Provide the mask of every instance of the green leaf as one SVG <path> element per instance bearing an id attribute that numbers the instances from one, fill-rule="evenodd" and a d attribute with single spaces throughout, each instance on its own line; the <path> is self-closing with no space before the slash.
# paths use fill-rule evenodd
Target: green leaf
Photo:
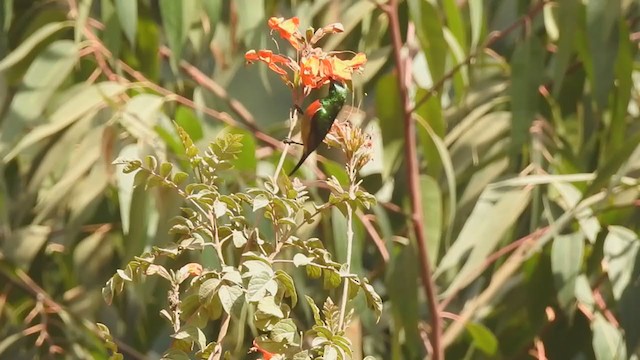
<path id="1" fill-rule="evenodd" d="M 511 60 L 511 66 L 512 70 L 510 91 L 511 99 L 512 121 L 512 143 L 514 151 L 520 149 L 530 137 L 529 129 L 534 119 L 538 112 L 539 102 L 538 88 L 543 79 L 542 75 L 544 68 L 544 47 L 536 37 L 531 36 L 527 38 L 521 43 L 517 45 Z"/>
<path id="2" fill-rule="evenodd" d="M 69 27 L 73 27 L 76 23 L 73 21 L 65 21 L 63 22 L 51 22 L 46 24 L 38 29 L 25 40 L 20 42 L 19 46 L 4 57 L 0 62 L 0 72 L 5 71 L 27 57 L 35 47 L 51 36 L 59 31 Z"/>
<path id="3" fill-rule="evenodd" d="M 296 305 L 298 300 L 297 293 L 295 288 L 295 284 L 291 275 L 282 270 L 276 270 L 275 274 L 275 278 L 278 282 L 285 290 L 285 294 L 291 298 L 291 304 L 293 308 Z"/>
<path id="4" fill-rule="evenodd" d="M 607 264 L 607 274 L 611 283 L 612 291 L 615 299 L 619 301 L 623 296 L 625 291 L 631 290 L 627 288 L 639 286 L 632 283 L 635 281 L 634 273 L 638 271 L 635 267 L 638 260 L 638 253 L 640 249 L 640 240 L 635 231 L 621 226 L 610 226 L 604 242 L 604 259 Z"/>
<path id="5" fill-rule="evenodd" d="M 7 153 L 23 135 L 24 129 L 31 127 L 41 120 L 41 116 L 54 93 L 67 78 L 78 60 L 78 46 L 71 40 L 60 40 L 50 44 L 31 64 L 23 78 L 18 92 L 14 95 L 8 112 L 0 127 L 0 156 L 4 157 Z"/>
<path id="6" fill-rule="evenodd" d="M 556 3 L 558 8 L 558 16 L 559 36 L 557 50 L 553 69 L 554 79 L 554 98 L 559 96 L 570 60 L 575 48 L 574 44 L 580 16 L 577 16 L 581 10 L 582 5 L 580 0 L 565 0 Z"/>
<path id="7" fill-rule="evenodd" d="M 292 319 L 283 319 L 274 325 L 273 329 L 270 335 L 271 339 L 277 342 L 285 342 L 289 344 L 295 344 L 296 340 L 297 332 L 297 328 L 295 324 Z"/>
<path id="8" fill-rule="evenodd" d="M 177 125 L 178 125 L 188 133 L 192 141 L 197 141 L 203 138 L 203 131 L 202 126 L 200 120 L 197 116 L 193 109 L 182 105 L 178 105 L 176 109 L 175 116 L 175 121 Z"/>
<path id="9" fill-rule="evenodd" d="M 7 162 L 12 160 L 16 156 L 30 147 L 60 132 L 86 114 L 100 106 L 103 106 L 119 95 L 126 91 L 127 87 L 123 85 L 113 82 L 105 82 L 93 85 L 76 92 L 52 113 L 49 117 L 49 122 L 35 128 L 23 137 L 19 141 L 4 158 L 3 161 Z"/>
<path id="10" fill-rule="evenodd" d="M 337 270 L 329 269 L 322 269 L 323 279 L 323 288 L 326 289 L 332 289 L 337 287 L 341 284 L 342 280 L 340 274 Z"/>
<path id="11" fill-rule="evenodd" d="M 226 313 L 231 314 L 238 310 L 244 301 L 244 293 L 243 289 L 238 286 L 221 285 L 218 291 L 218 295 L 223 308 Z"/>
<path id="12" fill-rule="evenodd" d="M 467 49 L 468 43 L 465 26 L 462 17 L 460 8 L 455 0 L 444 0 L 442 5 L 447 22 L 447 26 L 448 28 L 454 36 L 458 43 L 463 49 Z"/>
<path id="13" fill-rule="evenodd" d="M 315 324 L 315 325 L 319 326 L 323 324 L 320 314 L 320 311 L 318 307 L 315 303 L 313 299 L 307 295 L 305 295 L 305 300 L 306 298 L 307 303 L 312 311 L 313 316 Z"/>
<path id="14" fill-rule="evenodd" d="M 264 195 L 257 195 L 253 200 L 253 211 L 255 212 L 269 205 L 269 199 Z"/>
<path id="15" fill-rule="evenodd" d="M 48 226 L 45 226 L 32 224 L 17 230 L 2 243 L 3 254 L 13 263 L 17 266 L 26 271 L 30 268 L 32 262 L 46 242 L 52 229 Z"/>
<path id="16" fill-rule="evenodd" d="M 595 101 L 601 111 L 606 110 L 610 91 L 613 85 L 616 56 L 619 44 L 618 37 L 618 24 L 621 8 L 621 4 L 620 0 L 610 0 L 608 1 L 589 1 L 586 5 L 587 24 L 586 28 L 588 37 L 589 50 L 592 61 L 592 87 Z"/>
<path id="17" fill-rule="evenodd" d="M 391 310 L 394 316 L 394 322 L 401 326 L 405 333 L 407 346 L 410 353 L 416 355 L 409 358 L 413 358 L 417 357 L 417 349 L 420 343 L 420 339 L 418 329 L 419 312 L 418 297 L 418 280 L 419 276 L 418 272 L 419 264 L 417 258 L 417 251 L 415 242 L 410 242 L 405 245 L 394 243 L 390 250 L 390 259 L 385 278 L 390 304 Z"/>
<path id="18" fill-rule="evenodd" d="M 410 15 L 416 26 L 416 33 L 421 45 L 421 48 L 427 58 L 430 76 L 434 83 L 440 80 L 443 76 L 445 68 L 445 62 L 447 51 L 447 46 L 442 32 L 443 25 L 440 13 L 434 4 L 430 1 L 409 0 L 408 3 Z"/>
<path id="19" fill-rule="evenodd" d="M 500 184 L 495 184 L 487 187 L 480 197 L 472 212 L 468 217 L 457 239 L 442 259 L 435 272 L 436 276 L 463 263 L 462 267 L 445 293 L 446 294 L 460 287 L 464 287 L 480 275 L 479 268 L 488 255 L 492 253 L 502 238 L 515 223 L 528 205 L 530 200 L 531 189 L 527 188 L 504 186 Z"/>
<path id="20" fill-rule="evenodd" d="M 124 108 L 120 122 L 126 129 L 129 133 L 139 140 L 152 144 L 159 142 L 159 138 L 154 128 L 158 123 L 158 118 L 165 100 L 163 97 L 156 95 L 143 93 L 134 97 L 128 101 Z"/>
<path id="21" fill-rule="evenodd" d="M 220 286 L 221 282 L 218 278 L 211 278 L 204 281 L 200 286 L 198 290 L 198 295 L 200 302 L 205 303 L 209 301 L 217 294 L 218 287 Z"/>
<path id="22" fill-rule="evenodd" d="M 479 349 L 487 355 L 490 356 L 496 355 L 498 347 L 498 341 L 494 334 L 492 333 L 490 329 L 479 323 L 470 322 L 465 325 L 467 331 L 471 337 L 473 346 Z"/>
<path id="23" fill-rule="evenodd" d="M 617 327 L 610 323 L 599 312 L 595 312 L 591 326 L 593 333 L 593 337 L 592 344 L 596 360 L 623 360 L 627 359 L 626 348 L 623 335 Z"/>
<path id="24" fill-rule="evenodd" d="M 272 296 L 266 296 L 259 299 L 257 307 L 257 310 L 265 314 L 276 317 L 281 319 L 285 316 L 280 306 L 275 303 L 275 298 Z"/>
<path id="25" fill-rule="evenodd" d="M 188 31 L 191 24 L 191 18 L 195 11 L 196 2 L 193 0 L 176 1 L 172 0 L 160 0 L 159 4 L 163 27 L 167 40 L 168 45 L 172 52 L 171 57 L 172 65 L 176 71 L 178 62 L 181 58 L 183 48 L 187 39 Z"/>
<path id="26" fill-rule="evenodd" d="M 249 281 L 247 287 L 247 300 L 251 302 L 256 302 L 263 298 L 269 294 L 274 295 L 277 291 L 277 282 L 268 274 L 264 272 L 260 272 L 252 276 Z"/>
<path id="27" fill-rule="evenodd" d="M 484 26 L 484 0 L 469 0 L 468 4 L 469 8 L 469 13 L 471 28 L 471 47 L 472 51 L 475 51 L 479 44 L 482 34 Z"/>
<path id="28" fill-rule="evenodd" d="M 138 2 L 129 0 L 114 0 L 117 13 L 120 24 L 122 29 L 130 43 L 134 47 L 136 46 L 136 42 L 138 21 Z"/>
<path id="29" fill-rule="evenodd" d="M 376 318 L 376 322 L 380 320 L 380 317 L 382 313 L 383 305 L 381 297 L 376 293 L 373 287 L 369 284 L 367 279 L 363 278 L 361 281 L 361 286 L 364 292 L 367 305 L 371 310 L 373 310 Z"/>
<path id="30" fill-rule="evenodd" d="M 429 176 L 425 175 L 420 175 L 420 183 L 422 208 L 422 222 L 424 225 L 424 237 L 426 242 L 426 246 L 429 252 L 430 262 L 435 265 L 438 256 L 440 247 L 441 239 L 442 223 L 443 219 L 442 214 L 442 195 L 436 180 Z"/>
<path id="31" fill-rule="evenodd" d="M 560 306 L 570 316 L 575 310 L 572 306 L 575 301 L 575 285 L 578 274 L 579 275 L 583 259 L 584 247 L 584 235 L 580 232 L 576 232 L 568 235 L 555 235 L 551 251 L 551 266 L 557 291 L 557 295 Z"/>

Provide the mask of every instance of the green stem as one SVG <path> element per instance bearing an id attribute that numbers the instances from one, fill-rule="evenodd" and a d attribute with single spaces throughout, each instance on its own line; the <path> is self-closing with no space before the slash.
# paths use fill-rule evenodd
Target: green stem
<path id="1" fill-rule="evenodd" d="M 350 204 L 348 202 L 346 203 L 347 209 L 347 256 L 345 265 L 346 265 L 345 269 L 348 274 L 350 271 L 350 266 L 352 254 L 354 234 L 353 229 L 353 210 Z M 346 308 L 348 300 L 348 292 L 349 282 L 348 278 L 345 277 L 343 278 L 344 282 L 341 303 L 340 307 L 339 328 L 343 330 L 345 329 L 345 318 Z"/>

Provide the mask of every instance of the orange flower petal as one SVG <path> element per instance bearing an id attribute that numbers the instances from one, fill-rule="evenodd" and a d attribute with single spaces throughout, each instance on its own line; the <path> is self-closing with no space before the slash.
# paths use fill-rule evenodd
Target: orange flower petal
<path id="1" fill-rule="evenodd" d="M 258 50 L 257 52 L 254 50 L 250 50 L 245 53 L 245 58 L 248 62 L 261 61 L 267 64 L 270 69 L 280 75 L 287 75 L 286 70 L 276 64 L 283 64 L 287 65 L 291 68 L 293 65 L 294 61 L 287 57 L 281 55 L 275 54 L 269 50 Z"/>
<path id="2" fill-rule="evenodd" d="M 301 49 L 301 41 L 303 38 L 298 28 L 299 24 L 299 18 L 295 17 L 288 19 L 272 17 L 268 20 L 268 24 L 271 29 L 278 31 L 280 36 L 284 39 L 288 40 L 294 48 L 298 50 Z"/>

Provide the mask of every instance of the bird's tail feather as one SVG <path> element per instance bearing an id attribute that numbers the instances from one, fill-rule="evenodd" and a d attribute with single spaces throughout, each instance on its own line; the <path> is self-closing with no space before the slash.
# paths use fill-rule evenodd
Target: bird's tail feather
<path id="1" fill-rule="evenodd" d="M 294 168 L 289 174 L 288 176 L 291 177 L 299 168 L 310 154 L 311 153 L 305 153 L 301 158 Z"/>

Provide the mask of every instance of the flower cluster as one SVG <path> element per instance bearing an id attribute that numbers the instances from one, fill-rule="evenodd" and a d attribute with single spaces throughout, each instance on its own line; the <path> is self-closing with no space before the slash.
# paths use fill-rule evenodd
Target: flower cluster
<path id="1" fill-rule="evenodd" d="M 365 133 L 358 127 L 353 126 L 350 122 L 346 121 L 334 123 L 330 132 L 326 135 L 325 142 L 331 147 L 340 148 L 344 153 L 347 159 L 347 166 L 349 174 L 354 176 L 360 170 L 372 159 L 372 143 L 371 136 Z"/>
<path id="2" fill-rule="evenodd" d="M 326 52 L 321 48 L 314 45 L 327 34 L 344 32 L 343 24 L 337 23 L 331 24 L 315 30 L 311 28 L 307 31 L 305 37 L 299 30 L 299 19 L 295 17 L 288 19 L 272 17 L 267 21 L 272 31 L 277 31 L 282 38 L 288 41 L 297 53 L 296 59 L 286 56 L 274 53 L 270 50 L 250 50 L 245 55 L 245 59 L 250 63 L 257 61 L 265 62 L 270 69 L 280 75 L 284 82 L 293 88 L 302 87 L 305 96 L 309 94 L 311 90 L 319 88 L 332 80 L 344 82 L 350 81 L 353 73 L 362 70 L 367 60 L 365 54 L 357 53 L 350 59 L 344 60 L 339 58 L 336 52 Z"/>

